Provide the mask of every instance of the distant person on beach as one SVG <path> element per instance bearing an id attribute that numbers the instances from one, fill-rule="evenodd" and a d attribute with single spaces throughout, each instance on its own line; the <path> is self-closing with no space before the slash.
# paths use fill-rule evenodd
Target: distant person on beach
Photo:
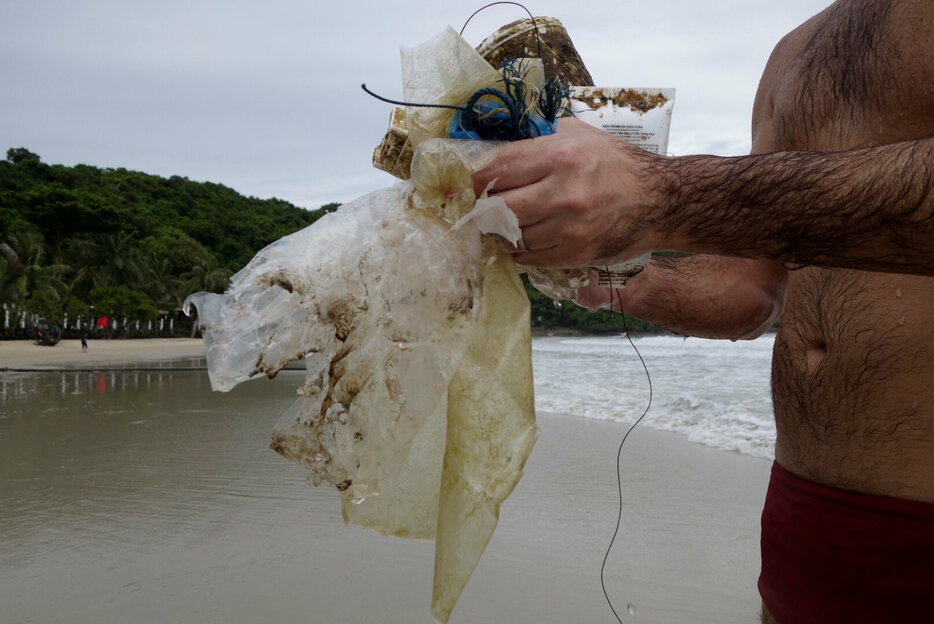
<path id="1" fill-rule="evenodd" d="M 603 266 L 655 250 L 690 252 L 689 258 L 657 258 L 623 290 L 587 286 L 578 302 L 592 309 L 611 306 L 686 335 L 736 339 L 757 337 L 783 315 L 773 354 L 772 388 L 777 429 L 776 458 L 762 516 L 762 566 L 759 582 L 764 622 L 917 622 L 934 614 L 934 87 L 934 3 L 905 0 L 839 0 L 779 41 L 764 71 L 752 115 L 752 155 L 740 157 L 693 156 L 666 158 L 649 154 L 575 120 L 563 120 L 556 135 L 509 144 L 495 162 L 474 177 L 477 193 L 496 178 L 495 190 L 519 217 L 523 245 L 509 249 L 518 263 L 533 266 Z"/>
<path id="2" fill-rule="evenodd" d="M 86 334 L 82 334 L 81 339 L 81 344 L 82 352 L 86 352 L 88 347 L 87 339 Z"/>

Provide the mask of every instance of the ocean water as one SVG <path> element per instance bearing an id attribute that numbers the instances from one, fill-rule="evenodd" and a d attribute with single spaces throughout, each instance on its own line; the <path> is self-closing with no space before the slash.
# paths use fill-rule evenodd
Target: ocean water
<path id="1" fill-rule="evenodd" d="M 653 336 L 636 338 L 632 341 L 643 358 L 651 380 L 651 406 L 640 426 L 680 433 L 693 442 L 717 448 L 769 459 L 774 455 L 775 429 L 769 379 L 773 333 L 752 341 L 733 342 L 671 336 Z M 632 423 L 644 412 L 649 403 L 649 384 L 646 372 L 633 347 L 624 336 L 607 337 L 545 337 L 533 339 L 533 358 L 537 409 L 595 419 Z"/>
<path id="2" fill-rule="evenodd" d="M 306 484 L 304 471 L 267 448 L 272 425 L 293 402 L 305 375 L 300 369 L 244 384 L 227 393 L 212 393 L 204 370 L 146 369 L 0 374 L 0 624 L 97 624 L 104 622 L 235 624 L 270 621 L 280 624 L 427 623 L 434 555 L 430 542 L 391 539 L 342 526 L 338 492 Z M 617 514 L 616 447 L 624 427 L 580 418 L 630 421 L 642 411 L 647 396 L 645 375 L 629 344 L 620 338 L 535 339 L 534 344 L 539 410 L 562 414 L 542 417 L 542 433 L 519 486 L 503 509 L 499 528 L 454 613 L 451 624 L 474 622 L 609 621 L 598 573 Z M 608 586 L 618 608 L 635 603 L 639 623 L 749 623 L 756 613 L 757 523 L 769 465 L 737 454 L 708 452 L 670 436 L 645 436 L 623 456 L 625 504 L 622 530 L 607 569 Z M 675 429 L 698 441 L 764 453 L 768 415 L 768 341 L 737 344 L 663 338 L 638 339 L 653 376 L 656 396 L 646 426 Z"/>

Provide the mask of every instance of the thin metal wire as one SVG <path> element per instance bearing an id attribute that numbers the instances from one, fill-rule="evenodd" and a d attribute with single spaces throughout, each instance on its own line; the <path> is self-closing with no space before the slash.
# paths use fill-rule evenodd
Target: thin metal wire
<path id="1" fill-rule="evenodd" d="M 649 396 L 645 409 L 638 419 L 627 430 L 618 448 L 616 459 L 616 471 L 618 491 L 618 514 L 615 528 L 601 565 L 600 576 L 601 585 L 605 598 L 610 609 L 617 621 L 621 624 L 623 623 L 609 596 L 605 581 L 605 570 L 608 559 L 620 529 L 623 505 L 620 464 L 623 446 L 631 433 L 650 411 L 653 397 L 653 388 L 651 378 L 646 364 L 641 354 L 631 338 L 621 298 L 617 291 L 616 296 L 619 306 L 625 335 L 640 361 L 645 372 L 648 384 Z M 609 287 L 613 292 L 612 278 L 610 276 Z M 605 267 L 606 271 L 609 277 L 609 268 Z M 611 296 L 611 310 L 612 308 L 612 294 Z"/>
<path id="2" fill-rule="evenodd" d="M 500 0 L 486 5 L 476 10 L 466 21 L 459 34 L 462 36 L 464 31 L 469 23 L 477 14 L 486 9 L 498 5 L 514 5 L 523 9 L 529 16 L 535 31 L 539 58 L 542 58 L 542 46 L 541 37 L 536 23 L 534 17 L 527 7 L 519 3 L 506 0 Z M 381 101 L 399 106 L 448 109 L 463 111 L 468 111 L 468 107 L 442 104 L 416 103 L 390 99 L 372 92 L 364 83 L 360 86 L 367 94 Z"/>
<path id="3" fill-rule="evenodd" d="M 443 104 L 437 104 L 417 103 L 394 100 L 381 96 L 368 89 L 364 82 L 360 87 L 369 95 L 381 101 L 399 106 L 405 106 L 429 108 L 440 108 L 457 110 L 466 112 L 467 108 L 463 106 L 459 106 Z"/>
<path id="4" fill-rule="evenodd" d="M 467 26 L 476 15 L 488 8 L 498 5 L 513 5 L 522 8 L 529 16 L 536 34 L 538 53 L 538 57 L 543 59 L 541 37 L 536 23 L 534 17 L 528 8 L 520 3 L 506 0 L 493 2 L 478 9 L 468 18 L 459 33 L 462 37 Z"/>

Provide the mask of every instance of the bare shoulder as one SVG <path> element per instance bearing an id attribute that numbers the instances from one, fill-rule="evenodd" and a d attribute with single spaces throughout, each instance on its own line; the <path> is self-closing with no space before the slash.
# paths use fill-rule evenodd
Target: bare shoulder
<path id="1" fill-rule="evenodd" d="M 934 45 L 934 3 L 929 0 L 838 0 L 787 35 L 776 45 L 761 79 L 753 112 L 753 153 L 761 153 L 780 149 L 831 150 L 906 140 L 928 135 L 934 127 Z"/>
<path id="2" fill-rule="evenodd" d="M 763 153 L 775 149 L 771 144 L 771 126 L 775 105 L 775 90 L 780 87 L 782 77 L 787 74 L 789 66 L 818 29 L 830 8 L 828 8 L 809 19 L 783 37 L 773 49 L 759 82 L 754 104 L 752 118 L 752 153 Z"/>
<path id="3" fill-rule="evenodd" d="M 927 0 L 902 0 L 895 3 L 892 9 L 892 25 L 904 29 L 903 34 L 913 33 L 917 36 L 922 36 L 926 33 L 929 34 L 934 31 L 934 4 Z M 917 40 L 913 43 L 929 43 L 929 40 Z"/>
<path id="4" fill-rule="evenodd" d="M 894 49 L 896 62 L 892 67 L 901 68 L 903 73 L 899 78 L 915 81 L 930 80 L 934 74 L 934 46 L 930 45 L 934 37 L 934 3 L 929 0 L 904 0 L 895 3 L 891 11 L 889 21 L 889 40 Z"/>

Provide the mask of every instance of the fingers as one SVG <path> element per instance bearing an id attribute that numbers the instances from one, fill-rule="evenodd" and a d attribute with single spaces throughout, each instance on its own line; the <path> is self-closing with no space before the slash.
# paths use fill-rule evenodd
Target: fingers
<path id="1" fill-rule="evenodd" d="M 512 254 L 516 262 L 523 265 L 540 267 L 557 266 L 568 268 L 588 265 L 589 254 L 585 253 L 586 240 L 579 242 L 581 235 L 580 221 L 574 218 L 574 212 L 564 201 L 559 182 L 552 177 L 529 186 L 510 190 L 498 194 L 505 202 L 507 207 L 516 215 L 522 234 L 522 245 L 501 244 L 503 251 Z"/>
<path id="2" fill-rule="evenodd" d="M 559 249 L 553 238 L 547 234 L 547 229 L 540 226 L 522 228 L 522 238 L 515 245 L 504 239 L 500 238 L 499 245 L 502 251 L 511 255 L 515 262 L 524 266 L 543 267 L 554 266 L 559 263 L 565 265 L 562 256 L 558 253 Z"/>
<path id="3" fill-rule="evenodd" d="M 575 119 L 561 124 L 557 134 L 507 144 L 492 163 L 474 175 L 475 192 L 480 193 L 494 180 L 491 193 L 502 199 L 516 216 L 523 231 L 523 246 L 502 246 L 520 264 L 540 267 L 551 266 L 574 267 L 593 266 L 595 261 L 609 258 L 624 252 L 631 243 L 617 244 L 622 239 L 617 233 L 620 223 L 628 225 L 632 204 L 624 201 L 628 193 L 626 170 L 628 163 L 611 137 Z"/>
<path id="4" fill-rule="evenodd" d="M 497 197 L 501 198 L 509 209 L 517 216 L 520 227 L 524 228 L 538 224 L 547 217 L 546 207 L 548 198 L 553 200 L 555 194 L 552 190 L 553 185 L 551 180 L 545 179 L 530 185 L 496 193 Z"/>
<path id="5" fill-rule="evenodd" d="M 492 163 L 474 175 L 474 192 L 478 197 L 486 188 L 490 182 L 496 180 L 491 192 L 500 193 L 504 191 L 533 184 L 545 178 L 551 172 L 552 166 L 549 160 L 542 155 L 547 146 L 541 144 L 552 138 L 553 135 L 508 143 Z"/>

